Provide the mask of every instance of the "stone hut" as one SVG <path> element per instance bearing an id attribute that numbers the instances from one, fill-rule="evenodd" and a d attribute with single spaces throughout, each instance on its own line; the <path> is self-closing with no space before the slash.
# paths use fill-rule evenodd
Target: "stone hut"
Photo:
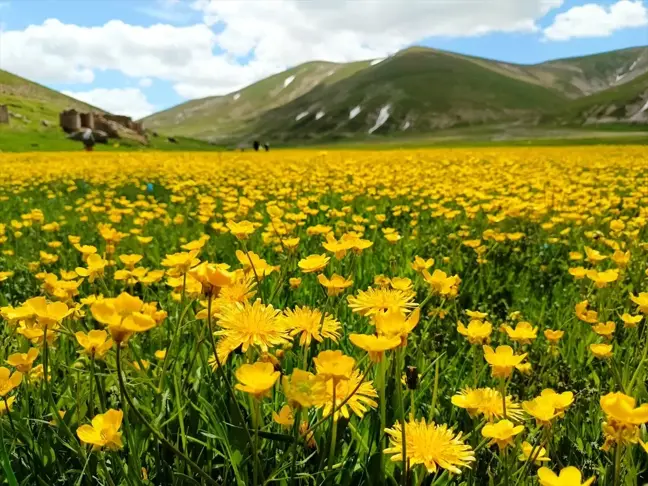
<path id="1" fill-rule="evenodd" d="M 9 122 L 9 114 L 8 107 L 5 105 L 0 105 L 0 124 L 8 124 Z"/>
<path id="2" fill-rule="evenodd" d="M 62 129 L 67 133 L 73 133 L 79 131 L 81 128 L 81 118 L 80 113 L 73 109 L 61 112 L 59 116 L 59 122 Z"/>
<path id="3" fill-rule="evenodd" d="M 81 127 L 84 128 L 88 128 L 92 130 L 96 129 L 95 128 L 95 120 L 94 113 L 90 112 L 86 113 L 80 113 L 80 119 Z"/>

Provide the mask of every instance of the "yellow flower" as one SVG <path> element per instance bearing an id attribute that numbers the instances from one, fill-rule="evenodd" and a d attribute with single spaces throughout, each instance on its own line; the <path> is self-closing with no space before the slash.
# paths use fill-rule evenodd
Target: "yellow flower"
<path id="1" fill-rule="evenodd" d="M 357 297 L 353 296 L 348 296 L 347 300 L 352 311 L 359 313 L 364 316 L 370 316 L 389 311 L 395 312 L 397 311 L 403 313 L 408 311 L 417 306 L 413 301 L 415 296 L 415 292 L 409 291 L 393 290 L 381 288 L 379 289 L 370 288 L 366 291 L 360 291 Z"/>
<path id="2" fill-rule="evenodd" d="M 259 299 L 252 304 L 248 303 L 236 303 L 224 306 L 217 315 L 218 319 L 217 324 L 222 330 L 215 332 L 216 335 L 224 336 L 231 344 L 232 350 L 241 346 L 242 351 L 246 353 L 250 346 L 258 346 L 262 352 L 267 352 L 269 348 L 290 342 L 289 329 L 285 327 L 285 323 L 279 317 L 280 311 L 275 309 L 270 305 L 263 305 Z"/>
<path id="3" fill-rule="evenodd" d="M 639 311 L 644 314 L 648 314 L 648 292 L 642 292 L 637 296 L 633 295 L 635 294 L 630 294 L 630 299 L 639 307 Z"/>
<path id="4" fill-rule="evenodd" d="M 288 405 L 284 405 L 278 414 L 275 412 L 272 413 L 273 419 L 276 423 L 289 430 L 293 425 L 295 420 L 294 414 L 292 408 Z"/>
<path id="5" fill-rule="evenodd" d="M 164 360 L 166 356 L 167 352 L 167 350 L 166 349 L 163 349 L 155 351 L 154 356 L 159 360 Z"/>
<path id="6" fill-rule="evenodd" d="M 504 328 L 507 334 L 510 339 L 521 344 L 529 344 L 537 338 L 537 327 L 533 327 L 531 323 L 524 321 L 517 323 L 515 328 L 510 327 L 512 326 L 505 325 Z"/>
<path id="7" fill-rule="evenodd" d="M 521 373 L 527 375 L 531 375 L 532 373 L 532 367 L 531 363 L 525 362 L 527 363 L 522 363 L 515 366 L 516 370 L 517 370 Z"/>
<path id="8" fill-rule="evenodd" d="M 573 252 L 569 252 L 569 259 L 572 260 L 578 261 L 583 259 L 583 254 L 579 252 L 571 251 Z"/>
<path id="9" fill-rule="evenodd" d="M 411 290 L 412 286 L 412 282 L 410 278 L 394 277 L 390 279 L 390 285 L 392 289 L 399 290 L 408 291 L 406 290 Z"/>
<path id="10" fill-rule="evenodd" d="M 508 378 L 511 374 L 514 367 L 522 363 L 527 355 L 526 353 L 519 355 L 515 355 L 513 349 L 509 346 L 498 346 L 494 352 L 492 347 L 485 345 L 483 347 L 485 360 L 491 365 L 493 377 Z"/>
<path id="11" fill-rule="evenodd" d="M 78 428 L 76 432 L 81 442 L 92 445 L 94 450 L 105 448 L 109 450 L 118 450 L 123 447 L 120 429 L 123 417 L 123 411 L 111 409 L 105 413 L 96 415 L 92 420 L 92 425 L 83 425 Z"/>
<path id="12" fill-rule="evenodd" d="M 595 357 L 600 358 L 608 358 L 612 356 L 612 344 L 590 344 L 590 350 L 594 355 Z"/>
<path id="13" fill-rule="evenodd" d="M 580 320 L 588 323 L 593 324 L 597 323 L 598 317 L 597 312 L 592 310 L 588 310 L 588 306 L 589 304 L 587 300 L 583 300 L 585 301 L 580 302 L 575 305 L 575 309 L 576 317 Z"/>
<path id="14" fill-rule="evenodd" d="M 324 255 L 311 255 L 299 261 L 298 265 L 302 272 L 307 273 L 319 272 L 323 270 L 327 265 L 330 260 L 330 258 L 323 254 Z"/>
<path id="15" fill-rule="evenodd" d="M 94 282 L 96 278 L 102 278 L 104 275 L 104 271 L 106 266 L 108 262 L 99 255 L 95 253 L 90 255 L 89 255 L 86 261 L 87 268 L 79 267 L 76 268 L 76 273 L 80 276 L 88 278 L 89 282 Z"/>
<path id="16" fill-rule="evenodd" d="M 30 348 L 27 353 L 17 353 L 10 355 L 7 359 L 7 363 L 12 366 L 16 368 L 18 372 L 25 373 L 29 373 L 32 367 L 34 362 L 39 354 L 39 350 L 36 348 Z"/>
<path id="17" fill-rule="evenodd" d="M 595 481 L 595 476 L 583 482 L 581 473 L 577 468 L 570 466 L 561 470 L 559 476 L 549 469 L 545 467 L 540 468 L 538 471 L 538 479 L 541 486 L 589 486 Z"/>
<path id="18" fill-rule="evenodd" d="M 454 395 L 451 399 L 452 404 L 458 407 L 466 409 L 471 417 L 475 417 L 482 414 L 489 422 L 496 418 L 504 418 L 502 397 L 499 391 L 489 388 L 481 388 L 475 389 L 467 388 L 462 390 L 459 394 Z M 522 421 L 523 414 L 519 404 L 513 401 L 512 396 L 506 396 L 506 412 L 508 417 L 516 421 Z"/>
<path id="19" fill-rule="evenodd" d="M 474 320 L 483 320 L 487 318 L 489 314 L 481 312 L 470 310 L 466 310 L 465 313 Z"/>
<path id="20" fill-rule="evenodd" d="M 521 453 L 518 457 L 518 460 L 525 462 L 530 460 L 533 456 L 534 460 L 534 463 L 539 466 L 541 463 L 550 461 L 550 459 L 547 455 L 547 450 L 543 447 L 535 447 L 526 441 L 523 441 L 521 449 Z"/>
<path id="21" fill-rule="evenodd" d="M 248 239 L 251 234 L 256 230 L 254 224 L 248 221 L 242 221 L 238 223 L 236 222 L 229 222 L 225 225 L 235 237 L 240 240 L 244 240 Z"/>
<path id="22" fill-rule="evenodd" d="M 555 330 L 547 329 L 544 331 L 544 335 L 549 342 L 553 345 L 555 345 L 562 339 L 564 335 L 564 331 L 560 330 Z"/>
<path id="23" fill-rule="evenodd" d="M 325 416 L 330 414 L 333 408 L 333 387 L 335 383 L 335 404 L 336 410 L 345 401 L 344 405 L 333 415 L 336 422 L 341 414 L 345 418 L 350 418 L 350 410 L 361 419 L 369 406 L 371 408 L 376 408 L 377 404 L 374 400 L 378 395 L 373 386 L 371 381 L 361 381 L 363 377 L 359 370 L 355 370 L 345 379 L 338 380 L 329 375 L 318 374 L 318 376 L 325 381 L 325 388 L 323 393 L 319 395 L 315 406 L 322 409 Z"/>
<path id="24" fill-rule="evenodd" d="M 298 289 L 302 282 L 302 279 L 300 278 L 291 278 L 290 277 L 289 282 L 291 289 Z"/>
<path id="25" fill-rule="evenodd" d="M 474 319 L 469 322 L 467 327 L 461 322 L 457 322 L 457 331 L 462 335 L 466 337 L 470 344 L 475 344 L 480 345 L 489 342 L 492 331 L 492 324 L 488 322 L 483 322 L 480 320 Z"/>
<path id="26" fill-rule="evenodd" d="M 524 429 L 523 425 L 516 425 L 512 422 L 508 420 L 500 420 L 499 422 L 486 424 L 482 429 L 482 436 L 491 440 L 488 445 L 497 444 L 500 449 L 504 449 L 508 446 L 513 444 L 513 441 L 516 435 L 520 434 Z"/>
<path id="27" fill-rule="evenodd" d="M 648 404 L 644 404 L 637 408 L 635 399 L 618 391 L 614 393 L 610 393 L 600 398 L 600 404 L 608 420 L 626 426 L 637 426 L 648 422 Z"/>
<path id="28" fill-rule="evenodd" d="M 584 279 L 588 272 L 588 270 L 581 266 L 578 267 L 573 267 L 568 269 L 569 274 L 571 275 L 576 279 Z"/>
<path id="29" fill-rule="evenodd" d="M 322 316 L 322 312 L 317 309 L 313 309 L 305 307 L 297 307 L 293 310 L 287 309 L 279 319 L 282 323 L 282 327 L 289 330 L 291 336 L 300 335 L 299 345 L 309 347 L 314 338 L 317 342 L 323 342 L 323 340 L 329 338 L 335 342 L 339 339 L 340 322 L 335 319 L 329 314 Z"/>
<path id="30" fill-rule="evenodd" d="M 573 392 L 567 391 L 560 393 L 555 392 L 553 389 L 544 389 L 541 393 L 540 397 L 547 399 L 551 401 L 553 406 L 556 410 L 560 417 L 563 415 L 565 410 L 572 404 L 574 400 L 574 396 Z"/>
<path id="31" fill-rule="evenodd" d="M 325 383 L 323 379 L 309 372 L 295 368 L 290 376 L 284 375 L 282 378 L 282 386 L 287 399 L 289 403 L 292 407 L 298 407 L 308 408 L 323 400 L 322 396 L 325 392 Z"/>
<path id="32" fill-rule="evenodd" d="M 48 303 L 45 297 L 36 297 L 27 300 L 25 304 L 34 314 L 39 325 L 44 328 L 55 327 L 66 317 L 69 315 L 70 311 L 65 303 L 60 302 Z"/>
<path id="33" fill-rule="evenodd" d="M 199 261 L 196 257 L 198 252 L 196 250 L 189 252 L 183 252 L 172 254 L 167 254 L 161 263 L 164 266 L 169 268 L 174 276 L 181 275 L 188 272 L 187 271 L 191 268 L 197 265 Z"/>
<path id="34" fill-rule="evenodd" d="M 524 411 L 536 419 L 538 425 L 543 425 L 547 426 L 550 425 L 551 421 L 558 416 L 552 397 L 548 396 L 540 396 L 530 401 L 526 401 L 522 404 Z"/>
<path id="35" fill-rule="evenodd" d="M 611 258 L 614 262 L 619 268 L 624 268 L 628 265 L 631 256 L 630 251 L 623 252 L 619 250 L 616 250 Z"/>
<path id="36" fill-rule="evenodd" d="M 155 320 L 142 312 L 144 304 L 141 299 L 134 297 L 124 291 L 116 298 L 112 298 L 99 300 L 92 304 L 91 311 L 94 318 L 99 322 L 107 326 L 112 337 L 118 344 L 128 339 L 133 333 L 146 331 L 156 326 Z"/>
<path id="37" fill-rule="evenodd" d="M 612 336 L 615 331 L 616 326 L 614 322 L 610 321 L 604 323 L 599 323 L 591 328 L 597 334 L 609 340 L 611 340 L 613 336 Z"/>
<path id="38" fill-rule="evenodd" d="M 239 382 L 235 387 L 236 389 L 252 395 L 258 399 L 269 392 L 279 378 L 280 372 L 276 371 L 271 363 L 263 362 L 257 362 L 253 364 L 243 364 L 236 370 L 235 374 L 236 378 Z"/>
<path id="39" fill-rule="evenodd" d="M 338 295 L 353 284 L 353 280 L 349 279 L 348 280 L 338 274 L 334 274 L 329 280 L 324 274 L 318 274 L 318 280 L 321 285 L 327 289 L 327 296 L 336 296 Z"/>
<path id="40" fill-rule="evenodd" d="M 12 271 L 4 271 L 0 272 L 0 282 L 3 282 L 10 278 L 14 275 L 14 272 Z"/>
<path id="41" fill-rule="evenodd" d="M 15 371 L 12 375 L 8 368 L 4 367 L 0 367 L 0 397 L 6 397 L 8 393 L 18 386 L 19 386 L 22 380 L 22 373 L 19 371 Z"/>
<path id="42" fill-rule="evenodd" d="M 111 348 L 113 344 L 113 339 L 107 339 L 107 332 L 103 330 L 92 330 L 87 334 L 80 331 L 74 334 L 80 346 L 82 346 L 84 353 L 96 359 L 101 359 Z"/>
<path id="43" fill-rule="evenodd" d="M 355 361 L 352 357 L 344 355 L 340 350 L 326 350 L 320 352 L 317 357 L 313 358 L 318 375 L 321 375 L 324 379 L 344 380 L 349 379 L 355 365 Z"/>
<path id="44" fill-rule="evenodd" d="M 415 255 L 414 263 L 413 261 L 411 264 L 412 269 L 417 272 L 421 272 L 430 268 L 434 265 L 435 261 L 433 258 L 425 259 Z"/>
<path id="45" fill-rule="evenodd" d="M 120 255 L 119 258 L 121 262 L 125 265 L 125 267 L 131 270 L 134 269 L 136 264 L 140 262 L 143 258 L 143 256 L 138 254 L 130 254 L 128 255 Z"/>
<path id="46" fill-rule="evenodd" d="M 400 337 L 392 337 L 358 334 L 350 334 L 349 339 L 354 345 L 368 352 L 371 360 L 376 363 L 381 362 L 385 351 L 393 349 L 401 345 L 401 341 Z"/>
<path id="47" fill-rule="evenodd" d="M 203 263 L 189 270 L 189 274 L 197 281 L 201 283 L 202 287 L 202 291 L 204 295 L 218 296 L 220 293 L 222 288 L 232 285 L 235 281 L 235 274 L 227 270 L 227 265 L 210 264 L 204 261 Z"/>
<path id="48" fill-rule="evenodd" d="M 454 474 L 461 474 L 461 468 L 470 467 L 470 463 L 475 461 L 474 453 L 470 446 L 463 442 L 461 433 L 455 434 L 445 425 L 438 425 L 432 422 L 427 424 L 424 418 L 419 421 L 411 420 L 405 423 L 406 458 L 410 466 L 423 465 L 429 473 L 434 473 L 440 468 L 445 469 Z M 402 439 L 403 432 L 400 423 L 396 423 L 393 428 L 384 429 L 389 436 L 390 447 L 384 450 L 384 454 L 393 454 L 391 460 L 395 462 L 402 462 L 403 458 Z"/>
<path id="49" fill-rule="evenodd" d="M 618 270 L 607 270 L 603 272 L 599 272 L 595 270 L 588 270 L 586 276 L 596 284 L 597 288 L 605 288 L 608 284 L 617 280 L 618 278 Z"/>
<path id="50" fill-rule="evenodd" d="M 425 280 L 431 287 L 433 292 L 443 296 L 453 297 L 457 295 L 459 285 L 461 281 L 458 275 L 448 277 L 446 273 L 437 269 L 431 274 L 427 270 L 423 270 L 422 274 Z"/>
<path id="51" fill-rule="evenodd" d="M 594 265 L 606 259 L 607 257 L 601 254 L 599 251 L 586 246 L 584 249 L 586 254 L 587 258 L 586 258 L 588 262 Z"/>
<path id="52" fill-rule="evenodd" d="M 643 315 L 636 315 L 634 316 L 630 314 L 626 313 L 624 313 L 621 317 L 621 319 L 624 323 L 624 328 L 635 328 L 639 322 L 643 319 Z"/>
<path id="53" fill-rule="evenodd" d="M 14 396 L 10 396 L 6 401 L 6 403 L 4 400 L 0 401 L 0 416 L 4 415 L 8 411 L 12 411 L 13 405 L 15 401 L 16 397 Z"/>
<path id="54" fill-rule="evenodd" d="M 420 314 L 420 309 L 418 308 L 408 315 L 403 314 L 403 312 L 396 309 L 391 309 L 386 312 L 381 312 L 373 316 L 376 329 L 378 334 L 388 337 L 399 337 L 402 345 L 406 344 L 407 338 L 419 322 Z"/>

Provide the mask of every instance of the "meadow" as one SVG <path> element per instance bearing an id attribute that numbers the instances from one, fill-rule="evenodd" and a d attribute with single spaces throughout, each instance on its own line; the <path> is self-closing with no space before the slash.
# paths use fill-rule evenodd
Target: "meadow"
<path id="1" fill-rule="evenodd" d="M 648 152 L 642 147 L 611 147 L 415 149 L 401 150 L 289 150 L 266 153 L 100 152 L 0 154 L 0 485 L 350 485 L 489 485 L 526 486 L 637 485 L 648 481 L 647 315 L 648 311 Z"/>

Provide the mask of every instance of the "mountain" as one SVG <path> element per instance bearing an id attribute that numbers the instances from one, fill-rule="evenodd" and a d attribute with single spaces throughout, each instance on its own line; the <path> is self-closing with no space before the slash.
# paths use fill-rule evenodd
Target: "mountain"
<path id="1" fill-rule="evenodd" d="M 249 121 L 270 110 L 286 104 L 307 93 L 318 85 L 329 85 L 352 75 L 370 66 L 372 61 L 365 61 L 343 64 L 316 61 L 303 64 L 255 83 L 237 92 L 224 96 L 215 96 L 188 102 L 158 113 L 144 119 L 145 126 L 152 130 L 160 129 L 166 133 L 176 135 L 187 135 L 198 138 L 211 138 L 214 134 L 225 133 L 231 136 L 244 134 L 249 125 Z"/>
<path id="2" fill-rule="evenodd" d="M 544 120 L 559 120 L 555 113 L 564 113 L 560 122 L 584 123 L 585 119 L 573 115 L 579 103 L 607 92 L 637 92 L 639 98 L 628 96 L 635 103 L 642 99 L 641 88 L 648 66 L 648 47 L 639 47 L 581 57 L 556 60 L 534 65 L 520 65 L 414 46 L 386 59 L 345 64 L 310 62 L 272 76 L 235 93 L 187 102 L 144 119 L 145 127 L 168 134 L 189 136 L 213 141 L 234 143 L 255 138 L 273 141 L 326 140 L 426 132 L 437 129 L 494 123 L 536 124 Z"/>
<path id="3" fill-rule="evenodd" d="M 58 116 L 60 111 L 71 108 L 86 111 L 90 110 L 102 112 L 102 110 L 23 78 L 4 71 L 0 70 L 0 105 L 7 105 L 11 115 L 9 125 L 0 125 L 2 130 L 31 130 L 39 127 L 44 128 L 42 121 L 44 121 L 53 128 L 58 125 Z"/>

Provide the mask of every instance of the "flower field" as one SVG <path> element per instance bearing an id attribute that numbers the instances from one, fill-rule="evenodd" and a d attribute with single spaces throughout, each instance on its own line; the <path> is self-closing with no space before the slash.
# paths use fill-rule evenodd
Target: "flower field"
<path id="1" fill-rule="evenodd" d="M 486 485 L 527 486 L 634 485 L 648 482 L 648 332 L 648 151 L 638 147 L 449 149 L 394 151 L 281 151 L 269 153 L 77 153 L 0 155 L 0 485 L 395 485 Z"/>

